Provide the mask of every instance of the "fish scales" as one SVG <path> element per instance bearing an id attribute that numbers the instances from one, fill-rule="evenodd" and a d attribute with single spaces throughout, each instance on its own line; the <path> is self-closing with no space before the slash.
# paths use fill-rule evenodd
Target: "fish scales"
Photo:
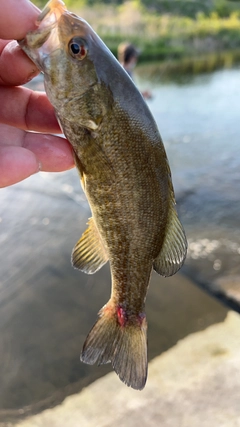
<path id="1" fill-rule="evenodd" d="M 177 215 L 169 165 L 157 126 L 143 98 L 128 75 L 86 21 L 68 11 L 61 0 L 51 0 L 45 7 L 38 20 L 38 27 L 18 43 L 44 74 L 46 92 L 55 109 L 57 117 L 64 133 L 72 145 L 76 164 L 80 174 L 82 187 L 86 194 L 92 214 L 86 230 L 73 249 L 72 258 L 73 266 L 92 275 L 109 260 L 111 273 L 112 287 L 110 301 L 99 311 L 99 317 L 84 343 L 81 360 L 89 364 L 110 362 L 122 381 L 129 386 L 141 390 L 145 385 L 147 377 L 147 325 L 145 311 L 145 303 L 150 277 L 153 269 L 163 276 L 169 276 L 176 273 L 182 265 L 186 256 L 187 244 L 185 234 Z"/>

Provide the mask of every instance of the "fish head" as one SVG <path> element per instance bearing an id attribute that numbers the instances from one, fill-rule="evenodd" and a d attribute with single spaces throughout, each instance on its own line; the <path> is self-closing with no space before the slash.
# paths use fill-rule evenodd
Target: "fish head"
<path id="1" fill-rule="evenodd" d="M 99 81 L 99 77 L 95 65 L 96 54 L 99 54 L 99 50 L 104 49 L 104 45 L 90 26 L 85 20 L 68 11 L 61 0 L 51 0 L 45 7 L 39 16 L 37 22 L 37 28 L 26 35 L 24 39 L 19 41 L 19 45 L 45 75 L 45 85 L 48 96 L 56 108 L 59 101 L 71 98 L 78 97 Z"/>

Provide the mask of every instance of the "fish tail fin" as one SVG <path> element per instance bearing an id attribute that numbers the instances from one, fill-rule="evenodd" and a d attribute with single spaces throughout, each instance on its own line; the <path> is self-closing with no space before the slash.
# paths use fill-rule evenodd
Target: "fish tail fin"
<path id="1" fill-rule="evenodd" d="M 119 307 L 114 309 L 110 299 L 108 304 L 103 307 L 99 314 L 99 318 L 86 338 L 80 358 L 82 362 L 92 365 L 96 363 L 99 365 L 111 362 L 114 369 L 119 377 L 126 385 L 138 390 L 143 389 L 146 383 L 148 366 L 147 361 L 147 324 L 145 314 L 142 313 L 137 316 L 127 316 L 123 308 Z"/>

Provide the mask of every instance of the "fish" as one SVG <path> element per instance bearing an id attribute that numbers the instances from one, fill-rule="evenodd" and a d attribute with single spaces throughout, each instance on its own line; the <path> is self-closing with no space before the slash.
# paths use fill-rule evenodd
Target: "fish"
<path id="1" fill-rule="evenodd" d="M 91 26 L 82 18 L 68 11 L 64 3 L 59 0 L 50 0 L 38 17 L 36 29 L 29 32 L 19 43 L 22 49 L 44 74 L 46 93 L 54 108 L 63 133 L 72 145 L 76 166 L 79 172 L 82 187 L 88 200 L 92 215 L 87 228 L 72 251 L 72 263 L 74 267 L 88 274 L 93 274 L 109 261 L 112 285 L 110 299 L 100 311 L 98 318 L 88 335 L 82 349 L 80 360 L 88 364 L 103 364 L 110 363 L 122 382 L 136 390 L 142 390 L 146 385 L 148 367 L 147 348 L 147 324 L 145 310 L 145 302 L 150 279 L 153 270 L 165 277 L 175 274 L 183 265 L 187 250 L 187 240 L 176 210 L 174 192 L 168 160 L 158 128 L 146 102 L 132 80 Z"/>

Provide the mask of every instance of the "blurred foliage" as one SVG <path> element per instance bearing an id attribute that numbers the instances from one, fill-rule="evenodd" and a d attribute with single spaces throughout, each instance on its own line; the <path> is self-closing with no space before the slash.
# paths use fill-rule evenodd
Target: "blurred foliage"
<path id="1" fill-rule="evenodd" d="M 172 80 L 184 82 L 185 78 L 189 83 L 189 76 L 194 75 L 213 72 L 218 69 L 231 68 L 240 63 L 240 50 L 233 50 L 235 51 L 219 52 L 214 52 L 206 55 L 188 57 L 184 57 L 180 59 L 169 59 L 164 61 L 160 61 L 140 64 L 137 68 L 136 72 L 138 77 L 154 82 L 172 81 Z"/>
<path id="2" fill-rule="evenodd" d="M 210 16 L 212 12 L 216 12 L 219 17 L 226 17 L 230 16 L 232 12 L 240 10 L 240 0 L 139 0 L 138 3 L 153 12 L 157 12 L 161 14 L 166 14 L 182 16 L 187 16 L 193 18 L 200 12 L 204 13 L 205 15 Z M 65 0 L 65 4 L 69 7 L 80 10 L 83 7 L 96 5 L 98 6 L 102 4 L 116 6 L 121 5 L 126 1 L 122 0 Z M 33 0 L 34 3 L 41 8 L 46 4 L 46 0 Z"/>
<path id="3" fill-rule="evenodd" d="M 67 7 L 87 20 L 116 56 L 118 44 L 126 40 L 136 45 L 141 51 L 140 61 L 171 59 L 172 60 L 219 52 L 224 52 L 230 50 L 240 50 L 240 1 L 214 0 L 135 0 L 124 2 L 120 0 L 105 0 L 100 3 L 95 0 L 65 0 Z M 34 3 L 41 7 L 46 3 L 41 0 L 35 0 Z"/>

